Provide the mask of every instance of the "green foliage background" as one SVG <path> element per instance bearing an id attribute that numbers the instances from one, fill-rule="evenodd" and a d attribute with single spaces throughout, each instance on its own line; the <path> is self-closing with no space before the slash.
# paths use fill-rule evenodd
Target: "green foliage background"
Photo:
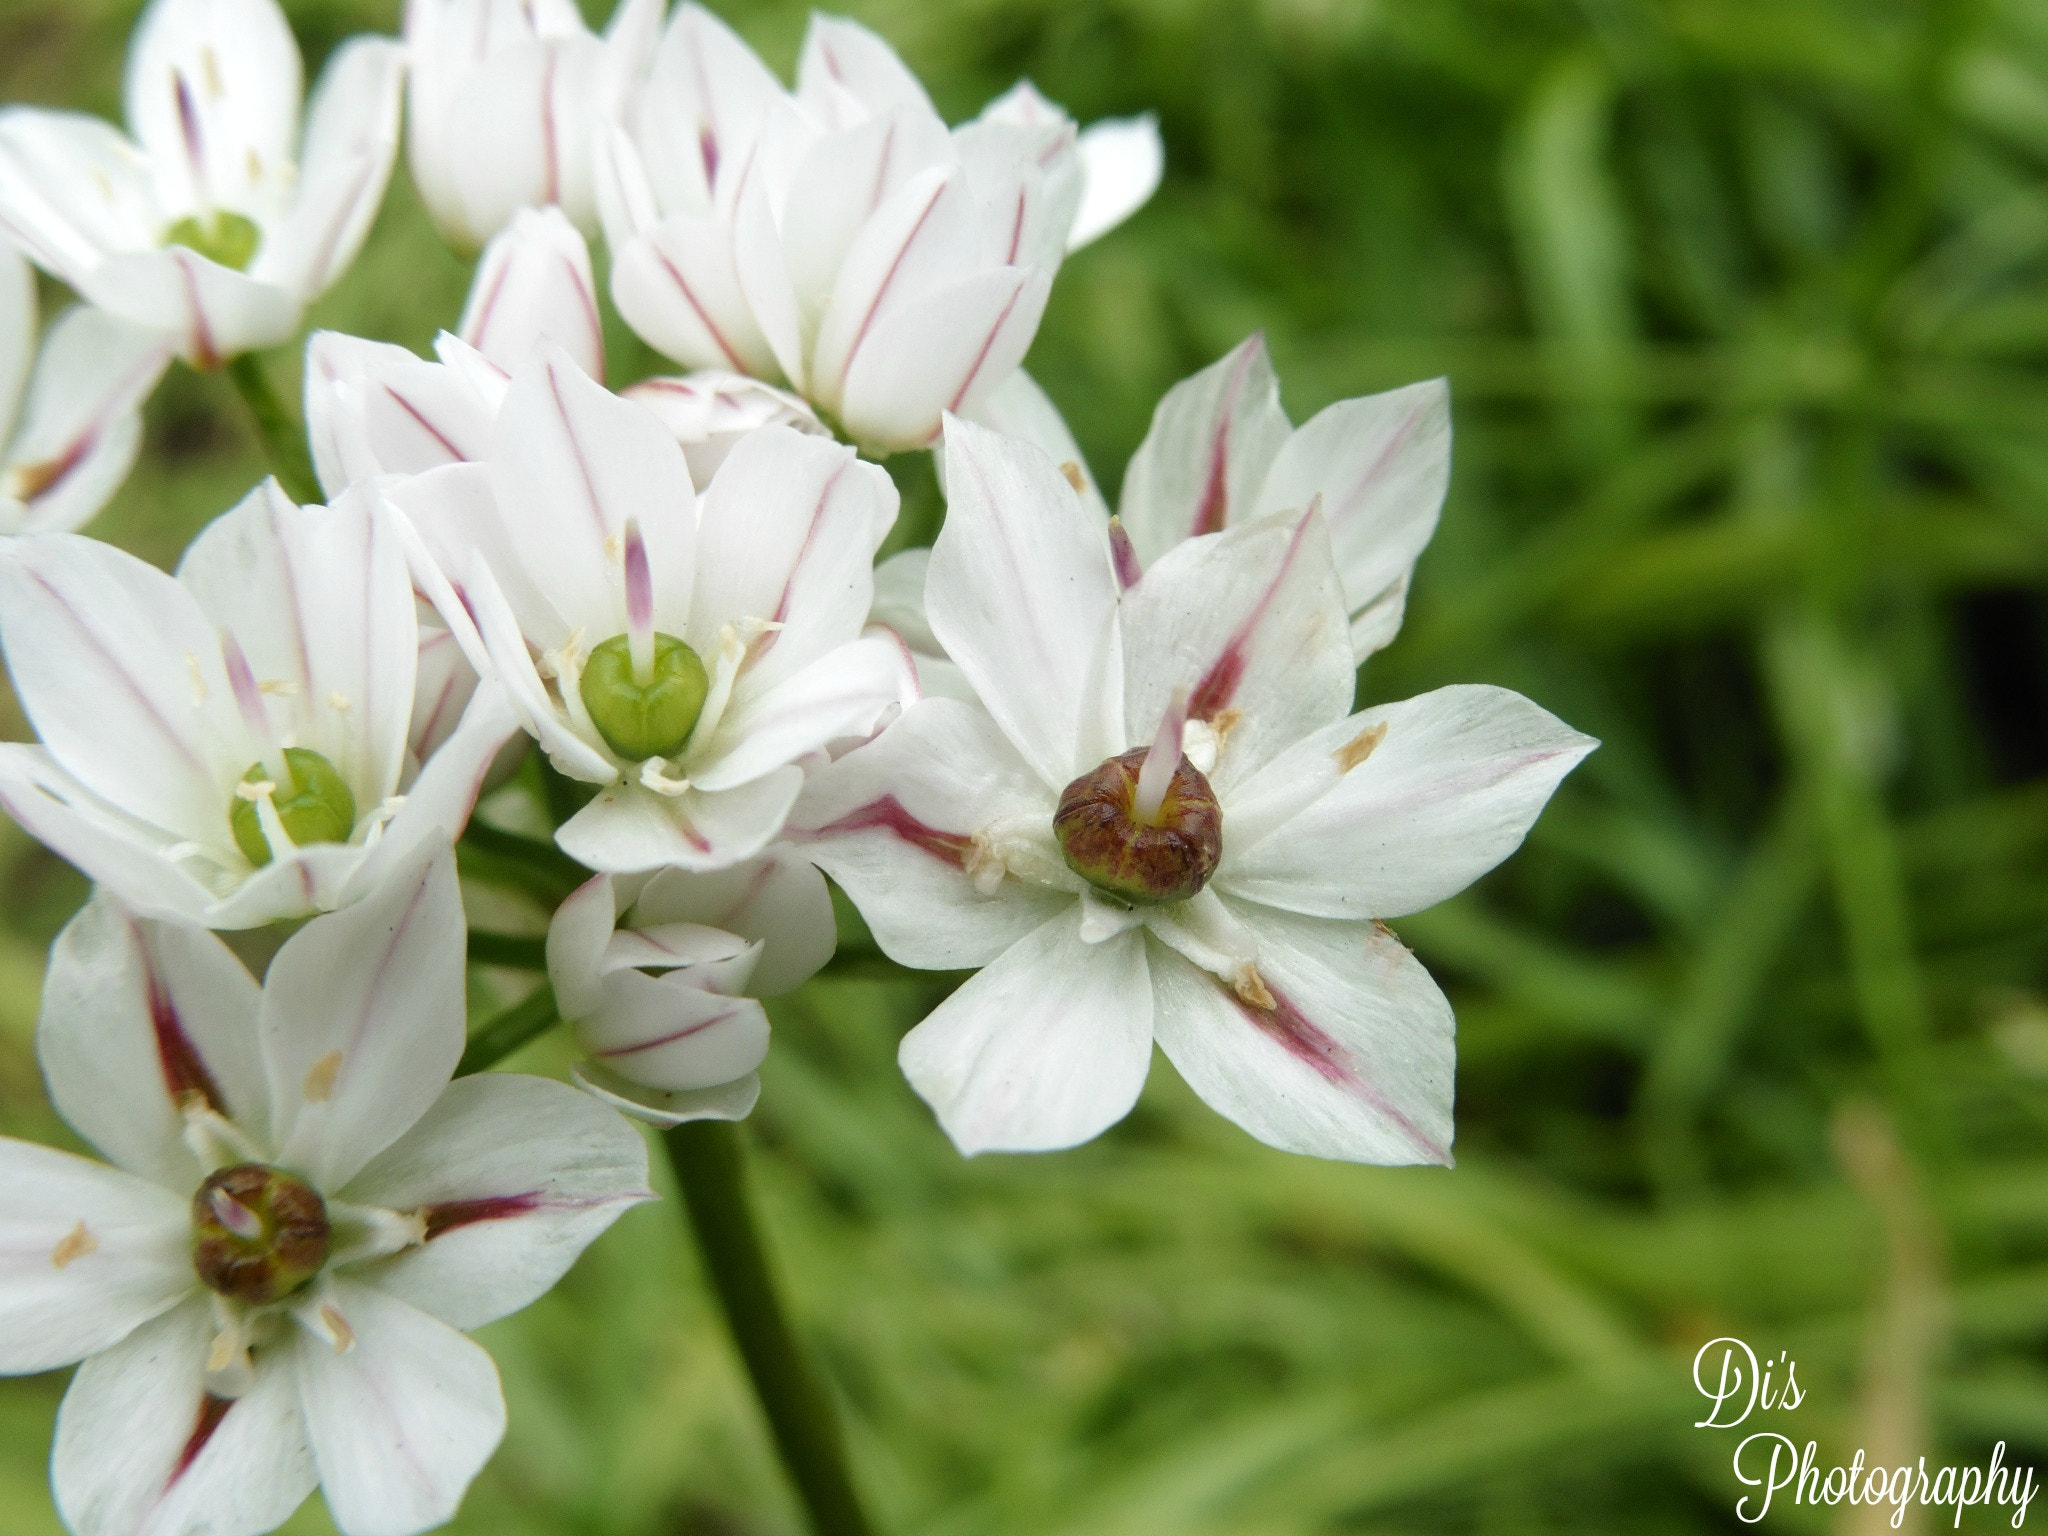
<path id="1" fill-rule="evenodd" d="M 782 1008 L 754 1137 L 760 1196 L 798 1307 L 842 1394 L 862 1475 L 888 1531 L 948 1536 L 1733 1530 L 1732 1434 L 1693 1429 L 1692 1352 L 1720 1333 L 1796 1357 L 1806 1404 L 1762 1422 L 1837 1458 L 2048 1457 L 2048 616 L 2048 7 L 2020 0 L 879 0 L 851 8 L 894 40 L 956 120 L 1023 72 L 1082 117 L 1157 107 L 1171 167 L 1156 204 L 1063 272 L 1032 363 L 1112 485 L 1164 387 L 1263 325 L 1297 420 L 1331 399 L 1447 372 L 1458 423 L 1454 488 L 1401 637 L 1361 678 L 1370 699 L 1471 679 L 1514 685 L 1603 740 L 1508 867 L 1450 905 L 1399 924 L 1459 1006 L 1459 1168 L 1454 1172 L 1325 1166 L 1265 1152 L 1198 1105 L 1163 1065 L 1127 1126 L 1062 1157 L 959 1160 L 893 1070 L 893 1041 L 940 993 L 927 981 L 821 980 Z M 797 1520 L 671 1208 L 628 1216 L 548 1301 L 484 1334 L 506 1376 L 513 1428 L 455 1528 L 466 1532 L 665 1536 L 792 1532 Z M 179 371 L 152 404 L 148 460 L 96 531 L 163 563 L 261 472 L 224 382 Z M 11 828 L 0 839 L 0 1124 L 59 1141 L 30 1054 L 41 953 L 83 886 Z M 114 112 L 132 0 L 0 0 L 0 95 Z M 467 271 L 436 244 L 402 176 L 367 254 L 315 320 L 420 346 L 459 312 Z M 54 1531 L 42 1465 L 61 1376 L 0 1384 L 0 1532 Z M 391 0 L 303 0 L 288 7 L 312 56 L 360 27 L 395 27 Z M 779 68 L 794 63 L 800 5 L 722 7 Z M 930 536 L 929 469 L 902 469 Z M 614 382 L 653 365 L 618 335 Z M 1782 1508 L 1775 1529 L 1836 1523 Z M 328 1530 L 316 1500 L 289 1529 Z"/>

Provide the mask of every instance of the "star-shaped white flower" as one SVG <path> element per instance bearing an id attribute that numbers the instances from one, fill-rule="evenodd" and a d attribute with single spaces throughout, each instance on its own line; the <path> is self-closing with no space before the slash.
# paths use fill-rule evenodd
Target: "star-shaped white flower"
<path id="1" fill-rule="evenodd" d="M 360 495 L 328 508 L 295 506 L 269 481 L 193 541 L 175 578 L 116 548 L 75 534 L 26 535 L 0 549 L 0 646 L 38 745 L 0 744 L 0 805 L 34 835 L 144 914 L 223 928 L 246 928 L 344 905 L 368 891 L 425 836 L 460 833 L 490 761 L 517 725 L 497 688 L 481 688 L 418 772 L 408 752 L 421 656 L 412 582 L 393 521 Z"/>
<path id="2" fill-rule="evenodd" d="M 981 702 L 925 698 L 879 737 L 815 774 L 791 834 L 853 896 L 886 952 L 908 966 L 983 969 L 904 1039 L 901 1065 L 963 1151 L 1050 1149 L 1085 1141 L 1122 1117 L 1138 1097 L 1155 1040 L 1201 1097 L 1263 1141 L 1290 1150 L 1372 1163 L 1449 1160 L 1454 1032 L 1450 1009 L 1427 973 L 1379 922 L 1443 901 L 1512 852 L 1562 776 L 1595 744 L 1526 700 L 1499 688 L 1457 687 L 1355 713 L 1347 614 L 1321 513 L 1271 518 L 1178 545 L 1124 591 L 1105 522 L 1040 450 L 955 420 L 946 438 L 949 515 L 932 556 L 926 600 L 931 629 Z"/>
<path id="3" fill-rule="evenodd" d="M 173 335 L 184 358 L 201 368 L 290 339 L 308 302 L 331 287 L 353 260 L 380 206 L 396 149 L 403 54 L 395 40 L 362 37 L 341 46 L 326 68 L 300 133 L 301 58 L 276 0 L 153 0 L 133 36 L 126 78 L 126 113 L 132 139 L 100 120 L 73 113 L 14 106 L 0 113 L 0 223 L 35 261 L 109 314 Z"/>
<path id="4" fill-rule="evenodd" d="M 140 409 L 171 357 L 166 339 L 82 305 L 61 317 L 38 345 L 33 272 L 13 248 L 0 238 L 0 534 L 72 530 L 92 518 L 116 492 L 132 466 L 143 436 Z"/>
<path id="5" fill-rule="evenodd" d="M 51 1467 L 59 1508 L 77 1536 L 256 1536 L 281 1524 L 318 1484 L 345 1536 L 408 1536 L 446 1521 L 502 1436 L 506 1412 L 492 1359 L 463 1334 L 539 1297 L 625 1208 L 648 1197 L 645 1141 L 613 1111 L 560 1083 L 495 1073 L 449 1082 L 464 1043 L 464 924 L 451 858 L 444 847 L 350 910 L 317 919 L 283 946 L 261 987 L 213 934 L 140 918 L 103 893 L 72 921 L 54 946 L 37 1043 L 55 1107 L 113 1167 L 31 1143 L 0 1139 L 0 1371 L 28 1374 L 83 1360 L 59 1412 Z"/>
<path id="6" fill-rule="evenodd" d="M 626 321 L 658 350 L 686 365 L 785 384 L 857 442 L 882 451 L 929 445 L 946 410 L 969 411 L 1015 369 L 1035 334 L 1052 278 L 1066 249 L 1115 225 L 1150 197 L 1160 170 L 1157 130 L 1149 118 L 1099 125 L 1086 133 L 1025 85 L 993 104 L 977 121 L 950 131 L 915 78 L 881 39 L 850 21 L 814 15 L 792 94 L 738 37 L 699 4 L 683 4 L 673 16 L 642 88 L 628 93 L 597 147 L 597 197 L 614 258 L 613 295 Z"/>
<path id="7" fill-rule="evenodd" d="M 703 1118 L 740 1119 L 751 1110 L 760 1092 L 757 1070 L 768 1049 L 769 1022 L 757 998 L 790 992 L 830 960 L 837 939 L 830 897 L 817 869 L 785 844 L 760 857 L 712 874 L 670 869 L 647 876 L 596 875 L 562 904 L 551 923 L 547 944 L 548 972 L 560 1012 L 590 1057 L 574 1070 L 579 1083 L 623 1110 L 662 1125 Z"/>
<path id="8" fill-rule="evenodd" d="M 859 636 L 871 596 L 871 557 L 896 516 L 897 496 L 887 474 L 840 445 L 771 425 L 743 438 L 698 500 L 676 440 L 649 410 L 605 391 L 558 349 L 545 349 L 516 374 L 493 425 L 492 448 L 483 462 L 450 465 L 383 486 L 421 536 L 420 574 L 480 670 L 495 675 L 558 770 L 600 788 L 595 799 L 557 831 L 559 846 L 591 869 L 619 873 L 671 866 L 720 869 L 760 853 L 779 830 L 802 784 L 801 759 L 838 740 L 870 734 L 912 686 L 908 661 L 893 638 Z"/>

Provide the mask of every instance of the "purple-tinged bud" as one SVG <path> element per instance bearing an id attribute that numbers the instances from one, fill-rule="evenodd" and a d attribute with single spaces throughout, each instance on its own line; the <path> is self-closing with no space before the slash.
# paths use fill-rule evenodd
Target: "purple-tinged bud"
<path id="1" fill-rule="evenodd" d="M 1189 899 L 1201 890 L 1216 870 L 1222 851 L 1222 814 L 1216 796 L 1203 774 L 1181 755 L 1151 818 L 1138 814 L 1139 782 L 1149 752 L 1141 750 L 1115 757 L 1066 786 L 1054 815 L 1054 831 L 1067 866 L 1104 893 L 1134 905 L 1156 905 Z"/>
<path id="2" fill-rule="evenodd" d="M 330 1252 L 331 1232 L 323 1200 L 311 1186 L 293 1175 L 267 1165 L 248 1163 L 224 1168 L 207 1177 L 194 1195 L 192 1210 L 194 1228 L 193 1265 L 202 1281 L 214 1291 L 252 1305 L 263 1306 L 290 1294 L 318 1274 Z"/>

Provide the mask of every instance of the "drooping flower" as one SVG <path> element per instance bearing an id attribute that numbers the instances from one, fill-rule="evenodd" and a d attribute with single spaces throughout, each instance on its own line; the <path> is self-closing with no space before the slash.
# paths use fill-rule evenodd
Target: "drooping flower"
<path id="1" fill-rule="evenodd" d="M 1213 365 L 1176 384 L 1161 400 L 1147 435 L 1126 470 L 1118 511 L 1118 542 L 1126 580 L 1184 541 L 1279 513 L 1319 507 L 1328 525 L 1357 661 L 1386 646 L 1400 629 L 1414 566 L 1434 531 L 1449 482 L 1451 433 L 1447 385 L 1439 379 L 1331 404 L 1297 429 L 1288 423 L 1263 337 L 1255 334 Z M 1049 399 L 1020 371 L 977 412 L 978 423 L 1031 442 L 1053 458 L 1090 507 L 1106 517 L 1108 509 L 1069 429 Z M 927 692 L 957 692 L 953 670 L 929 639 L 920 609 L 927 551 L 908 549 L 878 570 L 875 621 L 906 638 Z"/>
<path id="2" fill-rule="evenodd" d="M 0 1139 L 0 1371 L 26 1374 L 83 1360 L 58 1415 L 51 1470 L 60 1511 L 77 1536 L 196 1531 L 253 1536 L 282 1524 L 317 1485 L 345 1536 L 406 1536 L 446 1521 L 504 1433 L 505 1409 L 494 1362 L 463 1333 L 531 1303 L 628 1207 L 649 1198 L 645 1141 L 613 1111 L 559 1083 L 495 1073 L 449 1082 L 464 1045 L 464 924 L 451 857 L 444 846 L 350 910 L 317 919 L 283 945 L 261 987 L 213 934 L 139 917 L 102 891 L 54 945 L 37 1043 L 56 1109 L 113 1167 L 33 1143 Z"/>
<path id="3" fill-rule="evenodd" d="M 1525 699 L 1499 688 L 1457 687 L 1354 713 L 1347 612 L 1321 512 L 1268 518 L 1176 546 L 1125 591 L 1106 525 L 1039 450 L 956 420 L 946 434 L 949 516 L 932 555 L 926 602 L 932 630 L 981 702 L 926 697 L 874 740 L 815 774 L 791 834 L 846 889 L 892 958 L 926 968 L 985 967 L 904 1039 L 901 1065 L 963 1151 L 1051 1149 L 1085 1141 L 1122 1117 L 1138 1097 L 1155 1040 L 1201 1097 L 1263 1141 L 1290 1150 L 1373 1163 L 1449 1160 L 1454 1024 L 1436 984 L 1382 923 L 1450 897 L 1513 851 L 1561 778 L 1594 744 Z"/>
<path id="4" fill-rule="evenodd" d="M 697 3 L 676 10 L 641 89 L 627 94 L 597 147 L 597 197 L 614 258 L 612 290 L 624 319 L 654 347 L 686 366 L 782 383 L 860 443 L 880 452 L 928 445 L 945 410 L 969 411 L 1015 369 L 1035 334 L 1052 277 L 1070 243 L 1102 233 L 1147 200 L 1158 178 L 1157 131 L 1148 119 L 1099 126 L 1079 136 L 1072 120 L 1024 85 L 995 103 L 976 121 L 950 132 L 915 78 L 880 39 L 852 22 L 814 15 L 791 94 L 733 32 Z"/>
<path id="5" fill-rule="evenodd" d="M 661 22 L 662 0 L 622 0 L 603 39 L 590 32 L 573 0 L 407 0 L 404 25 L 409 77 L 408 158 L 415 182 L 442 236 L 459 250 L 476 250 L 503 229 L 521 207 L 559 206 L 586 232 L 597 227 L 592 184 L 593 139 L 600 114 L 644 65 Z"/>
<path id="6" fill-rule="evenodd" d="M 517 726 L 497 688 L 479 689 L 453 731 L 414 776 L 407 758 L 420 657 L 412 582 L 391 520 L 358 495 L 327 508 L 295 506 L 268 482 L 195 539 L 174 578 L 115 548 L 72 533 L 24 536 L 0 551 L 0 643 L 38 745 L 0 744 L 0 805 L 29 831 L 145 915 L 224 928 L 252 927 L 354 902 L 427 835 L 454 836 L 465 823 L 486 767 Z"/>
<path id="7" fill-rule="evenodd" d="M 837 937 L 829 894 L 815 866 L 780 844 L 766 855 L 711 874 L 668 869 L 650 876 L 596 875 L 562 904 L 551 923 L 547 944 L 548 974 L 561 1015 L 571 1023 L 589 1059 L 574 1069 L 578 1082 L 621 1109 L 663 1125 L 700 1118 L 739 1119 L 750 1111 L 759 1094 L 758 1068 L 768 1049 L 769 1022 L 757 999 L 790 991 L 817 972 L 832 955 Z"/>
<path id="8" fill-rule="evenodd" d="M 126 77 L 126 113 L 132 140 L 99 119 L 19 106 L 0 112 L 0 224 L 33 260 L 110 314 L 172 335 L 185 359 L 201 368 L 290 339 L 308 302 L 331 286 L 352 262 L 381 203 L 397 143 L 403 52 L 394 40 L 362 37 L 341 46 L 325 70 L 300 130 L 301 58 L 276 0 L 153 0 L 133 38 Z"/>
<path id="9" fill-rule="evenodd" d="M 870 599 L 872 555 L 895 518 L 897 495 L 886 474 L 840 445 L 771 425 L 746 436 L 731 452 L 699 502 L 676 440 L 647 409 L 609 393 L 557 349 L 543 351 L 516 374 L 496 419 L 488 458 L 385 483 L 385 495 L 411 520 L 423 544 L 420 574 L 481 670 L 494 675 L 560 772 L 600 787 L 596 798 L 556 832 L 561 848 L 592 869 L 620 874 L 668 866 L 721 869 L 760 853 L 779 830 L 802 784 L 801 759 L 832 742 L 868 734 L 906 697 L 909 666 L 893 639 L 859 637 Z"/>
<path id="10" fill-rule="evenodd" d="M 4 239 L 0 239 L 0 534 L 73 530 L 105 506 L 130 471 L 142 440 L 141 408 L 172 355 L 166 339 L 82 305 L 62 316 L 37 346 L 37 310 L 32 270 Z"/>
<path id="11" fill-rule="evenodd" d="M 586 242 L 559 209 L 521 209 L 483 252 L 458 328 L 437 338 L 438 360 L 430 361 L 394 344 L 323 330 L 309 339 L 305 375 L 307 427 L 316 471 L 330 497 L 373 475 L 412 474 L 449 464 L 474 461 L 488 454 L 492 428 L 513 372 L 546 343 L 560 348 L 592 379 L 603 380 L 605 357 L 594 282 Z"/>

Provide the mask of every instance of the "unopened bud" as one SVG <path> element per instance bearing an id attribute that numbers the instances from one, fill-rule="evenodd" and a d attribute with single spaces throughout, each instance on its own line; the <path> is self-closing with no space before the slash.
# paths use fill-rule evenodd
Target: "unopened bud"
<path id="1" fill-rule="evenodd" d="M 283 755 L 292 783 L 274 784 L 269 796 L 285 830 L 295 846 L 347 842 L 355 829 L 356 807 L 353 792 L 334 765 L 322 754 L 306 748 L 285 748 Z M 237 846 L 253 865 L 265 867 L 273 856 L 255 800 L 238 794 L 229 807 L 230 824 Z M 260 762 L 246 772 L 243 783 L 256 784 L 270 780 L 270 771 Z"/>
<path id="2" fill-rule="evenodd" d="M 331 1232 L 321 1195 L 297 1176 L 263 1164 L 245 1163 L 218 1170 L 203 1182 L 193 1197 L 194 1267 L 203 1282 L 218 1293 L 259 1307 L 289 1294 L 317 1275 L 329 1255 Z"/>
<path id="3" fill-rule="evenodd" d="M 1152 817 L 1141 816 L 1137 806 L 1139 781 L 1147 753 L 1141 750 L 1115 757 L 1067 785 L 1054 814 L 1054 830 L 1067 866 L 1106 894 L 1134 905 L 1152 905 L 1187 900 L 1202 890 L 1220 861 L 1222 845 L 1221 808 L 1206 778 L 1182 756 Z"/>
<path id="4" fill-rule="evenodd" d="M 592 722 L 610 749 L 631 763 L 674 756 L 683 751 L 702 711 L 710 683 L 700 656 L 680 638 L 657 632 L 653 638 L 653 656 L 644 678 L 636 676 L 629 635 L 620 634 L 595 647 L 582 670 L 579 693 Z"/>

